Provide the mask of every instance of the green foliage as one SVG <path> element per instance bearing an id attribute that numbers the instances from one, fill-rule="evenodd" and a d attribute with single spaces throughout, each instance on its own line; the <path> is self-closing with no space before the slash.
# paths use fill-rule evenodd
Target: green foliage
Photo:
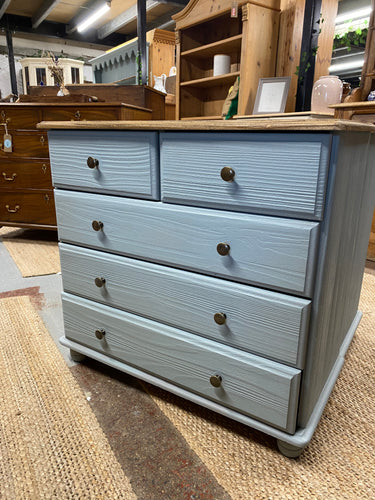
<path id="1" fill-rule="evenodd" d="M 335 36 L 334 41 L 333 48 L 335 49 L 339 48 L 346 47 L 349 52 L 354 47 L 365 48 L 366 40 L 368 32 L 368 28 L 357 28 L 355 31 L 352 26 L 349 26 L 347 31 L 339 36 L 339 34 Z"/>

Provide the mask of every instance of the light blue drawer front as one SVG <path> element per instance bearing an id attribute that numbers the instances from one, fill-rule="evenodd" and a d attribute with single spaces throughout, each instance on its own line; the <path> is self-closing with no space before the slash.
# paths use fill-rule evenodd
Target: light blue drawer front
<path id="1" fill-rule="evenodd" d="M 311 301 L 257 288 L 137 260 L 60 243 L 60 252 L 64 290 L 68 292 L 162 322 L 178 328 L 294 366 L 303 369 L 303 356 Z M 104 278 L 105 282 L 98 287 L 95 283 L 95 278 Z M 218 324 L 214 319 L 214 314 L 221 314 L 215 319 L 220 322 L 225 314 L 224 324 Z"/>
<path id="2" fill-rule="evenodd" d="M 319 224 L 311 222 L 196 208 L 93 194 L 55 190 L 59 234 L 60 240 L 152 261 L 216 276 L 226 277 L 245 283 L 266 285 L 273 288 L 292 291 L 298 294 L 310 297 L 312 292 Z M 222 243 L 229 246 L 229 255 L 220 255 L 216 247 Z M 102 223 L 102 230 L 96 231 L 91 227 L 94 220 Z"/>
<path id="3" fill-rule="evenodd" d="M 300 378 L 299 370 L 240 351 L 174 328 L 96 303 L 62 293 L 63 302 L 65 333 L 66 337 L 150 373 L 212 400 L 290 432 L 294 433 Z M 210 377 L 217 374 L 222 377 L 222 387 L 215 388 L 210 383 Z M 103 340 L 98 340 L 95 334 L 97 329 L 105 331 Z"/>
<path id="4" fill-rule="evenodd" d="M 280 134 L 215 133 L 161 132 L 161 192 L 163 201 L 199 206 L 251 212 L 288 215 L 315 220 L 322 219 L 329 160 L 329 150 L 332 137 L 328 134 Z M 235 172 L 234 181 L 224 181 L 221 176 L 221 170 L 225 167 L 229 167 Z"/>
<path id="5" fill-rule="evenodd" d="M 159 199 L 159 166 L 158 137 L 156 132 L 112 131 L 84 131 L 52 130 L 48 133 L 53 182 L 55 186 L 88 191 L 97 191 L 150 199 Z M 98 166 L 90 169 L 87 162 L 89 157 L 98 161 Z"/>

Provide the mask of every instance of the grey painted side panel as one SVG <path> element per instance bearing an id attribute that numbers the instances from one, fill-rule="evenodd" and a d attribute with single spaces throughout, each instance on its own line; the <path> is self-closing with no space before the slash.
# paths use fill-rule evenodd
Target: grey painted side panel
<path id="1" fill-rule="evenodd" d="M 233 210 L 286 215 L 291 215 L 301 218 L 321 220 L 323 213 L 331 134 L 301 134 L 221 133 L 161 132 L 161 163 L 162 201 Z M 220 175 L 220 171 L 225 165 L 235 170 L 234 182 L 225 182 Z"/>
<path id="2" fill-rule="evenodd" d="M 272 424 L 290 433 L 295 430 L 295 414 L 298 397 L 300 371 L 211 341 L 146 319 L 63 293 L 63 303 L 66 337 L 111 356 L 151 374 L 156 375 L 177 385 L 246 414 Z M 222 378 L 222 385 L 216 389 L 210 383 L 210 377 L 218 373 Z M 104 340 L 99 340 L 94 336 L 97 328 L 106 330 Z"/>
<path id="3" fill-rule="evenodd" d="M 216 341 L 301 368 L 304 361 L 304 348 L 309 315 L 310 301 L 245 285 L 140 261 L 97 251 L 60 243 L 60 252 L 64 290 L 71 293 L 159 321 L 166 324 L 209 338 Z M 226 316 L 225 325 L 217 325 L 214 320 L 214 313 L 223 312 Z M 104 286 L 97 287 L 94 281 L 96 277 L 102 277 L 106 280 Z"/>
<path id="4" fill-rule="evenodd" d="M 88 191 L 97 191 L 120 194 L 127 196 L 151 199 L 159 199 L 159 165 L 158 136 L 156 132 L 108 131 L 69 131 L 53 130 L 48 133 L 53 182 L 55 186 Z M 86 161 L 90 156 L 98 160 L 99 164 L 98 168 L 89 168 Z"/>
<path id="5" fill-rule="evenodd" d="M 125 255 L 232 279 L 246 283 L 266 285 L 276 289 L 289 290 L 304 296 L 310 296 L 313 286 L 313 271 L 315 267 L 315 249 L 318 237 L 318 223 L 196 208 L 191 208 L 139 200 L 132 200 L 116 197 L 56 190 L 55 195 L 59 233 L 61 240 Z M 220 256 L 216 248 L 219 243 L 230 244 L 230 255 Z M 94 231 L 90 225 L 94 219 L 103 222 L 103 231 Z"/>
<path id="6" fill-rule="evenodd" d="M 311 322 L 308 346 L 308 355 L 303 378 L 299 416 L 299 425 L 306 426 L 337 358 L 341 348 L 357 312 L 375 197 L 375 151 L 374 136 L 366 133 L 339 134 L 334 138 L 331 176 L 329 180 L 328 191 L 330 202 L 326 210 L 326 218 L 322 224 L 316 286 L 311 312 Z"/>

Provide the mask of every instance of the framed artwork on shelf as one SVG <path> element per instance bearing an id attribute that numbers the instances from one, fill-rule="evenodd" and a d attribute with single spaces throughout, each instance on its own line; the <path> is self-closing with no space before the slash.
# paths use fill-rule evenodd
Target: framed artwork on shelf
<path id="1" fill-rule="evenodd" d="M 291 77 L 276 77 L 272 78 L 260 78 L 254 105 L 253 114 L 259 114 L 282 113 L 285 111 L 286 102 L 290 85 Z"/>

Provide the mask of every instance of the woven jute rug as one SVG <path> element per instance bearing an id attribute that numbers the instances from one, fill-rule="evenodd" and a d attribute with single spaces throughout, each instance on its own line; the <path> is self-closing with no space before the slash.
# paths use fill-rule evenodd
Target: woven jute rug
<path id="1" fill-rule="evenodd" d="M 0 498 L 4 500 L 75 499 L 136 499 L 129 482 L 112 451 L 83 393 L 76 382 L 27 295 L 0 300 L 0 371 L 1 375 L 0 396 Z"/>
<path id="2" fill-rule="evenodd" d="M 21 273 L 23 277 L 27 277 L 51 274 L 54 274 L 60 271 L 60 264 L 57 240 L 57 232 L 50 231 L 16 228 L 4 227 L 0 229 L 0 235 L 1 239 Z"/>
<path id="3" fill-rule="evenodd" d="M 147 389 L 164 413 L 178 429 L 188 443 L 234 500 L 271 499 L 346 499 L 350 500 L 375 498 L 375 294 L 375 276 L 365 274 L 361 297 L 360 308 L 364 314 L 346 357 L 346 362 L 313 439 L 300 458 L 294 460 L 283 457 L 277 450 L 275 440 L 263 434 L 148 385 Z"/>

